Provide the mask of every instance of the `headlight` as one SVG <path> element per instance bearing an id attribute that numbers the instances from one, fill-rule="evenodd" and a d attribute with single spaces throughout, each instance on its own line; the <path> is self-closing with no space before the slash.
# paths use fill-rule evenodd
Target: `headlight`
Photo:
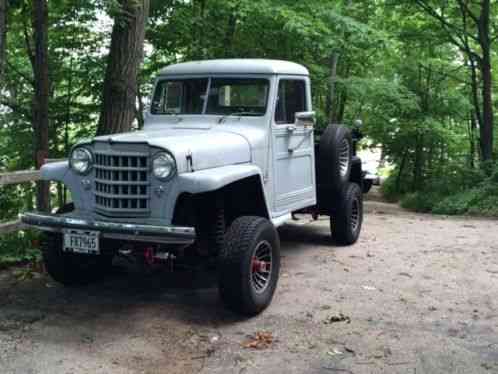
<path id="1" fill-rule="evenodd" d="M 163 181 L 165 181 L 171 178 L 175 174 L 176 170 L 176 163 L 174 159 L 170 154 L 165 152 L 161 152 L 156 155 L 153 159 L 152 168 L 153 173 L 155 177 Z"/>
<path id="2" fill-rule="evenodd" d="M 93 162 L 93 157 L 91 152 L 87 148 L 79 147 L 73 150 L 70 157 L 70 166 L 76 173 L 81 174 L 87 174 L 90 170 L 92 166 Z"/>

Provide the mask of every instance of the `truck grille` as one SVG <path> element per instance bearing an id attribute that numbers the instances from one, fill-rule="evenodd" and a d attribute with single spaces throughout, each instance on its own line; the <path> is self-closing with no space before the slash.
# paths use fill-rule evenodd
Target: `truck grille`
<path id="1" fill-rule="evenodd" d="M 150 214 L 149 197 L 149 158 L 147 153 L 121 154 L 95 152 L 94 168 L 95 172 L 94 187 L 95 202 L 96 210 L 102 214 L 110 216 L 143 216 Z"/>

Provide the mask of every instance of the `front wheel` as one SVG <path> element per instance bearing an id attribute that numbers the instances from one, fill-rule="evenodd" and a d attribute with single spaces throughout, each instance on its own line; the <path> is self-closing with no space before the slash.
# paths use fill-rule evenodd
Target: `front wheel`
<path id="1" fill-rule="evenodd" d="M 41 247 L 45 268 L 49 275 L 56 281 L 66 286 L 74 286 L 87 284 L 100 278 L 106 274 L 110 269 L 112 265 L 112 255 L 92 255 L 68 253 L 62 251 L 63 241 L 62 234 L 56 233 L 43 233 L 41 240 Z"/>
<path id="2" fill-rule="evenodd" d="M 361 230 L 363 218 L 363 198 L 362 191 L 359 185 L 355 183 L 347 183 L 339 194 L 330 216 L 331 233 L 334 240 L 341 245 L 349 245 L 353 244 L 358 240 Z"/>
<path id="3" fill-rule="evenodd" d="M 263 217 L 244 216 L 237 219 L 231 224 L 226 234 L 224 247 L 219 256 L 219 289 L 221 298 L 227 307 L 235 311 L 246 315 L 253 316 L 261 312 L 271 303 L 278 281 L 280 266 L 280 243 L 278 233 L 272 223 Z"/>

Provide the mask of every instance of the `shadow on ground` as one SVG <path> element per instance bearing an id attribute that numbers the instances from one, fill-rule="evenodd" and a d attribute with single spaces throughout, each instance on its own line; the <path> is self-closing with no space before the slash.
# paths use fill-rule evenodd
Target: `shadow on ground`
<path id="1" fill-rule="evenodd" d="M 0 317 L 4 322 L 0 324 L 0 329 L 13 327 L 22 322 L 33 322 L 43 319 L 49 315 L 69 315 L 89 321 L 111 315 L 117 318 L 124 313 L 129 314 L 136 308 L 141 308 L 148 304 L 161 304 L 168 312 L 168 318 L 175 318 L 192 323 L 204 324 L 208 318 L 212 323 L 228 324 L 243 320 L 243 318 L 225 309 L 218 296 L 216 271 L 203 269 L 182 269 L 171 272 L 164 268 L 157 269 L 152 272 L 146 271 L 122 259 L 116 259 L 111 274 L 96 284 L 73 288 L 66 288 L 45 276 L 26 281 L 16 281 L 14 277 L 3 280 L 0 286 L 0 297 L 4 302 L 4 306 L 0 311 Z M 316 227 L 292 225 L 292 227 L 284 226 L 279 230 L 282 243 L 282 256 L 295 255 L 307 249 L 310 244 L 325 245 L 333 244 L 328 234 Z"/>

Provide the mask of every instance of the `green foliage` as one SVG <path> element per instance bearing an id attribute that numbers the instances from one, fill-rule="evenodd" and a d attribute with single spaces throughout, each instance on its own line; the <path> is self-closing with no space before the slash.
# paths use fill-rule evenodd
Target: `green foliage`
<path id="1" fill-rule="evenodd" d="M 0 241 L 0 267 L 16 264 L 23 262 L 36 262 L 40 260 L 41 256 L 40 251 L 33 247 L 33 242 L 37 240 L 39 235 L 31 231 L 21 231 L 16 233 L 4 235 Z"/>

